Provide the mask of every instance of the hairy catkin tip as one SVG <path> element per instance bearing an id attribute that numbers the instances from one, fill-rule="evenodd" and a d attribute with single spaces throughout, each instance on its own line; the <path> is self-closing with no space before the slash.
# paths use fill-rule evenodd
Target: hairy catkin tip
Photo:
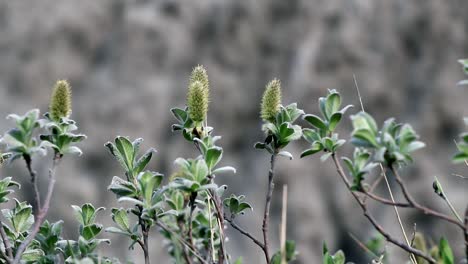
<path id="1" fill-rule="evenodd" d="M 201 65 L 197 65 L 192 71 L 190 78 L 190 83 L 197 81 L 201 82 L 206 88 L 209 88 L 209 82 L 208 75 L 206 69 Z"/>
<path id="2" fill-rule="evenodd" d="M 201 122 L 205 120 L 207 115 L 208 107 L 208 96 L 204 87 L 203 83 L 199 81 L 194 81 L 190 83 L 187 98 L 187 104 L 190 118 L 196 122 Z"/>
<path id="3" fill-rule="evenodd" d="M 281 84 L 278 79 L 274 79 L 267 84 L 262 100 L 261 105 L 261 118 L 265 121 L 274 122 L 276 116 L 280 110 L 281 100 Z"/>
<path id="4" fill-rule="evenodd" d="M 62 118 L 68 118 L 71 114 L 71 87 L 67 80 L 60 80 L 55 83 L 52 95 L 49 108 L 49 114 L 51 119 L 58 122 Z"/>

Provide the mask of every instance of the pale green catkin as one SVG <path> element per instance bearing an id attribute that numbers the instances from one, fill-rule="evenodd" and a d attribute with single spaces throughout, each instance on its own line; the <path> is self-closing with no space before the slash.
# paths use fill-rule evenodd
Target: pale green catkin
<path id="1" fill-rule="evenodd" d="M 49 109 L 49 113 L 51 120 L 58 121 L 62 118 L 66 118 L 70 117 L 72 109 L 71 94 L 71 87 L 67 80 L 60 80 L 56 82 L 51 98 Z"/>
<path id="2" fill-rule="evenodd" d="M 202 83 L 206 93 L 206 96 L 209 97 L 209 82 L 208 75 L 206 69 L 201 65 L 197 65 L 192 71 L 190 78 L 190 83 L 192 83 L 196 81 L 198 81 Z"/>
<path id="3" fill-rule="evenodd" d="M 261 117 L 264 121 L 275 122 L 276 116 L 280 112 L 281 99 L 281 84 L 278 79 L 274 79 L 267 84 L 262 100 L 261 105 Z"/>
<path id="4" fill-rule="evenodd" d="M 206 119 L 208 108 L 208 96 L 205 88 L 202 82 L 198 81 L 191 81 L 189 86 L 187 98 L 187 103 L 189 115 L 192 120 L 197 123 L 202 122 Z"/>

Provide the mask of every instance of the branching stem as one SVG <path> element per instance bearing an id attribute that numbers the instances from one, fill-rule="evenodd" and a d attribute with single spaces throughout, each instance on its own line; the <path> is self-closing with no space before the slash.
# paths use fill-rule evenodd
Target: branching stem
<path id="1" fill-rule="evenodd" d="M 360 199 L 357 193 L 351 190 L 351 185 L 341 165 L 338 160 L 336 153 L 332 153 L 332 158 L 336 168 L 339 175 L 342 179 L 348 189 L 358 203 L 362 210 L 364 215 L 379 233 L 383 235 L 386 239 L 386 240 L 395 245 L 406 251 L 415 255 L 423 258 L 432 264 L 436 264 L 436 261 L 432 257 L 421 251 L 410 246 L 405 243 L 398 240 L 394 238 L 381 226 L 378 223 L 368 210 L 367 205 L 364 201 Z"/>
<path id="2" fill-rule="evenodd" d="M 35 208 L 34 208 L 35 215 L 37 218 L 37 213 L 38 213 L 41 207 L 41 203 L 40 194 L 37 181 L 37 174 L 32 168 L 32 160 L 30 155 L 29 155 L 24 154 L 23 157 L 25 161 L 27 169 L 30 175 L 31 184 L 32 184 L 34 191 Z"/>
<path id="3" fill-rule="evenodd" d="M 268 234 L 269 227 L 270 213 L 271 201 L 274 188 L 274 184 L 273 180 L 274 176 L 274 170 L 276 157 L 277 153 L 275 151 L 271 156 L 270 165 L 270 169 L 268 175 L 268 187 L 265 206 L 263 221 L 263 226 L 262 224 L 264 250 L 266 261 L 267 264 L 270 264 L 269 241 Z"/>
<path id="4" fill-rule="evenodd" d="M 1 220 L 0 221 L 0 233 L 5 249 L 6 255 L 5 257 L 7 261 L 7 263 L 11 263 L 11 262 L 13 258 L 13 254 L 11 244 L 9 239 L 5 232 L 4 227 L 4 226 Z"/>
<path id="5" fill-rule="evenodd" d="M 259 240 L 254 237 L 253 235 L 246 231 L 241 227 L 237 225 L 234 221 L 234 219 L 225 217 L 225 219 L 232 227 L 251 240 L 257 245 L 265 252 L 265 247 L 263 243 Z"/>
<path id="6" fill-rule="evenodd" d="M 451 223 L 459 227 L 463 230 L 466 231 L 464 224 L 459 221 L 458 220 L 446 215 L 433 210 L 427 207 L 423 206 L 416 202 L 414 198 L 411 195 L 409 191 L 403 181 L 398 172 L 395 168 L 394 166 L 390 166 L 390 168 L 394 176 L 402 191 L 405 198 L 411 206 L 412 207 L 421 211 L 425 214 L 440 218 L 441 219 Z"/>
<path id="7" fill-rule="evenodd" d="M 58 165 L 61 160 L 62 156 L 60 153 L 55 153 L 54 156 L 52 166 L 49 172 L 49 182 L 46 197 L 44 201 L 43 207 L 39 208 L 37 213 L 33 228 L 32 230 L 23 242 L 21 243 L 16 252 L 16 255 L 12 263 L 15 264 L 21 263 L 20 262 L 22 255 L 28 246 L 33 240 L 36 235 L 39 231 L 41 226 L 44 221 L 49 209 L 52 196 L 56 180 L 55 175 L 56 169 Z"/>

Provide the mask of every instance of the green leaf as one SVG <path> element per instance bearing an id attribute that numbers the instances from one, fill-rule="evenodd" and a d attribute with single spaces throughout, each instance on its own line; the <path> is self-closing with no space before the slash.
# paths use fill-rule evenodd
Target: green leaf
<path id="1" fill-rule="evenodd" d="M 90 240 L 96 237 L 101 231 L 103 227 L 101 226 L 103 225 L 93 224 L 91 225 L 84 226 L 82 233 L 83 238 L 87 240 Z"/>
<path id="2" fill-rule="evenodd" d="M 281 264 L 281 254 L 282 253 L 279 252 L 275 253 L 271 259 L 270 263 L 273 264 Z"/>
<path id="3" fill-rule="evenodd" d="M 193 169 L 192 173 L 194 180 L 200 183 L 208 176 L 208 172 L 209 172 L 206 162 L 203 160 L 197 160 Z"/>
<path id="4" fill-rule="evenodd" d="M 328 128 L 329 131 L 334 131 L 336 127 L 339 123 L 342 117 L 342 113 L 338 112 L 336 112 L 331 116 Z"/>
<path id="5" fill-rule="evenodd" d="M 345 264 L 345 255 L 342 250 L 337 251 L 334 255 L 333 258 L 335 264 Z"/>
<path id="6" fill-rule="evenodd" d="M 323 150 L 323 147 L 321 143 L 317 142 L 316 143 L 312 145 L 312 147 L 302 152 L 300 156 L 302 158 L 307 156 L 312 155 L 319 152 Z"/>
<path id="7" fill-rule="evenodd" d="M 325 106 L 325 110 L 327 114 L 327 117 L 331 117 L 333 113 L 339 111 L 339 108 L 341 104 L 341 98 L 339 94 L 334 90 L 331 90 L 329 95 L 327 97 Z"/>
<path id="8" fill-rule="evenodd" d="M 14 228 L 17 233 L 22 233 L 26 231 L 31 227 L 34 222 L 34 218 L 32 215 L 32 207 L 30 206 L 25 206 L 15 213 L 11 220 Z"/>
<path id="9" fill-rule="evenodd" d="M 319 141 L 321 140 L 320 136 L 316 130 L 312 129 L 304 128 L 302 131 L 303 136 L 308 142 L 312 144 L 317 141 Z"/>
<path id="10" fill-rule="evenodd" d="M 116 176 L 114 176 L 110 185 L 108 188 L 111 191 L 119 197 L 126 197 L 124 196 L 132 197 L 136 197 L 137 195 L 137 189 L 132 182 L 126 181 Z"/>
<path id="11" fill-rule="evenodd" d="M 82 213 L 83 225 L 88 225 L 93 223 L 95 219 L 95 214 L 96 210 L 95 210 L 94 206 L 89 203 L 85 204 L 84 204 L 81 209 L 82 209 Z"/>
<path id="12" fill-rule="evenodd" d="M 109 227 L 105 229 L 105 233 L 106 232 L 112 233 L 119 234 L 131 237 L 132 235 L 131 233 L 122 231 L 121 229 L 114 227 Z"/>
<path id="13" fill-rule="evenodd" d="M 322 130 L 327 130 L 327 126 L 324 121 L 317 116 L 312 114 L 306 114 L 308 115 L 304 115 L 303 118 L 305 120 L 315 127 Z"/>
<path id="14" fill-rule="evenodd" d="M 289 240 L 287 240 L 286 243 L 285 247 L 286 251 L 286 261 L 289 262 L 295 260 L 297 253 L 296 249 L 296 245 L 295 241 Z"/>
<path id="15" fill-rule="evenodd" d="M 358 114 L 351 116 L 351 118 L 354 130 L 368 130 L 372 136 L 376 137 L 378 129 L 377 125 L 374 119 L 370 115 L 365 112 L 359 112 Z"/>
<path id="16" fill-rule="evenodd" d="M 443 263 L 444 264 L 454 264 L 454 258 L 452 250 L 448 242 L 445 238 L 441 238 L 439 245 L 439 250 L 440 258 L 442 259 Z"/>
<path id="17" fill-rule="evenodd" d="M 141 192 L 144 199 L 144 201 L 147 207 L 150 207 L 153 194 L 153 193 L 160 185 L 162 181 L 163 177 L 161 174 L 160 174 L 147 171 L 143 172 L 138 175 L 138 179 L 140 186 Z"/>
<path id="18" fill-rule="evenodd" d="M 236 260 L 233 264 L 242 264 L 243 263 L 243 259 L 244 258 L 240 257 L 237 259 Z"/>
<path id="19" fill-rule="evenodd" d="M 212 174 L 216 174 L 231 173 L 236 174 L 236 169 L 234 167 L 228 166 L 223 166 L 225 167 L 218 168 L 212 171 Z"/>
<path id="20" fill-rule="evenodd" d="M 211 171 L 218 163 L 221 160 L 223 151 L 222 148 L 218 147 L 211 147 L 213 148 L 209 148 L 206 153 L 205 160 L 208 167 L 208 170 Z"/>
<path id="21" fill-rule="evenodd" d="M 358 129 L 353 132 L 351 142 L 355 145 L 359 147 L 378 147 L 378 144 L 374 134 L 369 130 L 365 129 Z"/>
<path id="22" fill-rule="evenodd" d="M 293 129 L 289 123 L 282 123 L 279 130 L 279 138 L 283 141 L 287 140 L 288 137 L 294 134 L 295 130 Z"/>
<path id="23" fill-rule="evenodd" d="M 290 152 L 286 151 L 280 151 L 278 154 L 278 155 L 283 156 L 291 160 L 293 159 L 293 156 Z"/>
<path id="24" fill-rule="evenodd" d="M 323 154 L 320 159 L 322 161 L 320 162 L 324 162 L 333 154 L 332 152 L 328 152 L 324 154 Z"/>
<path id="25" fill-rule="evenodd" d="M 174 116 L 179 122 L 183 124 L 187 119 L 188 115 L 186 111 L 182 109 L 178 108 L 172 108 L 170 110 Z"/>
<path id="26" fill-rule="evenodd" d="M 134 175 L 138 175 L 140 172 L 144 171 L 147 165 L 150 161 L 152 157 L 153 154 L 156 153 L 156 150 L 152 148 L 151 148 L 141 157 L 138 160 L 135 165 L 134 171 Z"/>
<path id="27" fill-rule="evenodd" d="M 112 220 L 118 225 L 121 230 L 125 231 L 130 232 L 130 225 L 129 225 L 127 212 L 126 210 L 122 208 L 118 209 L 117 208 L 113 208 L 112 211 Z"/>
<path id="28" fill-rule="evenodd" d="M 115 140 L 115 145 L 122 157 L 126 165 L 126 167 L 127 171 L 132 171 L 135 153 L 134 152 L 133 144 L 125 137 L 118 136 Z"/>
<path id="29" fill-rule="evenodd" d="M 458 153 L 452 157 L 452 161 L 455 163 L 458 163 L 465 162 L 465 160 L 468 160 L 468 153 Z"/>
<path id="30" fill-rule="evenodd" d="M 30 249 L 25 250 L 23 254 L 21 256 L 21 260 L 26 262 L 29 263 L 36 263 L 44 256 L 44 252 L 40 249 L 34 249 L 28 248 Z"/>

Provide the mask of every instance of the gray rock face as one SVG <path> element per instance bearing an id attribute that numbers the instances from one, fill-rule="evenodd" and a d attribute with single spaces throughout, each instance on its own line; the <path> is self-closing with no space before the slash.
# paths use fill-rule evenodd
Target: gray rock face
<path id="1" fill-rule="evenodd" d="M 106 188 L 113 175 L 121 175 L 117 163 L 106 153 L 103 144 L 117 135 L 145 138 L 144 147 L 155 146 L 160 152 L 151 166 L 169 176 L 174 169 L 172 162 L 176 157 L 197 155 L 192 147 L 170 131 L 172 118 L 168 110 L 173 106 L 183 106 L 189 73 L 196 64 L 204 64 L 210 76 L 212 93 L 209 120 L 216 133 L 223 136 L 225 163 L 238 167 L 238 175 L 218 177 L 218 182 L 228 184 L 231 192 L 245 193 L 256 209 L 262 208 L 267 181 L 268 158 L 251 147 L 261 136 L 258 104 L 265 84 L 276 76 L 283 81 L 284 104 L 296 101 L 308 113 L 318 112 L 317 98 L 325 94 L 327 88 L 336 88 L 342 93 L 345 102 L 359 106 L 353 79 L 355 73 L 362 94 L 365 110 L 373 114 L 380 123 L 392 115 L 399 121 L 412 123 L 429 146 L 415 155 L 416 163 L 403 170 L 403 176 L 420 202 L 448 213 L 443 203 L 431 191 L 433 176 L 438 176 L 457 209 L 464 210 L 468 199 L 468 181 L 453 177 L 452 173 L 466 174 L 466 167 L 452 165 L 448 159 L 455 151 L 453 140 L 464 129 L 462 119 L 468 94 L 463 88 L 455 87 L 455 83 L 464 77 L 456 60 L 468 54 L 468 1 L 415 0 L 409 1 L 325 0 L 218 1 L 148 0 L 61 0 L 12 1 L 2 0 L 0 6 L 0 113 L 23 112 L 35 106 L 46 112 L 51 87 L 57 79 L 67 78 L 73 86 L 73 115 L 88 138 L 83 145 L 85 156 L 66 160 L 59 170 L 57 189 L 50 219 L 64 218 L 67 228 L 65 236 L 76 236 L 70 205 L 91 202 L 98 206 L 118 206 Z M 331 249 L 343 248 L 353 262 L 364 263 L 363 253 L 349 237 L 349 231 L 365 241 L 374 233 L 341 183 L 330 163 L 318 163 L 315 158 L 279 162 L 273 212 L 272 237 L 277 248 L 281 185 L 289 184 L 288 237 L 298 241 L 301 263 L 320 263 L 321 243 L 326 240 Z M 455 228 L 412 211 L 401 210 L 406 229 L 410 230 L 414 222 L 434 240 L 446 232 L 457 255 L 462 256 L 461 236 Z M 234 256 L 244 255 L 246 263 L 263 263 L 261 252 L 229 228 L 229 247 Z M 128 241 L 109 234 L 114 244 L 110 247 L 103 247 L 102 252 L 141 263 L 139 252 L 127 252 Z M 396 236 L 401 236 L 392 207 L 372 206 L 376 217 Z M 168 264 L 161 237 L 155 231 L 152 237 L 152 257 Z M 254 214 L 245 216 L 241 223 L 260 236 L 261 213 L 258 209 Z M 12 169 L 3 171 L 25 183 L 29 180 L 22 165 L 17 165 Z M 395 263 L 401 263 L 402 252 L 389 245 Z M 296 157 L 306 144 L 302 142 L 289 147 Z M 342 135 L 348 135 L 351 129 L 348 120 L 340 128 Z M 36 164 L 44 180 L 47 166 Z M 26 183 L 20 196 L 30 198 Z M 108 226 L 111 222 L 110 217 L 102 216 L 100 220 Z M 5 130 L 11 125 L 3 119 L 0 128 Z M 343 154 L 349 155 L 352 149 L 344 149 Z M 386 188 L 381 188 L 381 194 L 387 195 Z"/>

